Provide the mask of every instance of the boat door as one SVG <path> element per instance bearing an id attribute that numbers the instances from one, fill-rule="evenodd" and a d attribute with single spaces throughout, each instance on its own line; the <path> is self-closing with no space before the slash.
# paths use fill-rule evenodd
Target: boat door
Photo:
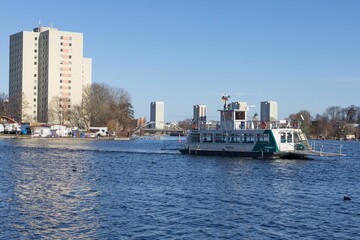
<path id="1" fill-rule="evenodd" d="M 284 130 L 279 132 L 280 138 L 279 150 L 282 151 L 293 151 L 294 149 L 294 140 L 293 131 L 288 130 Z"/>

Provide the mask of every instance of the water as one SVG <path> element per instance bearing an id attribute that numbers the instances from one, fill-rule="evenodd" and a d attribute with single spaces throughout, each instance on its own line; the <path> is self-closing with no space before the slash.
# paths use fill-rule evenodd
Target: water
<path id="1" fill-rule="evenodd" d="M 343 142 L 346 157 L 305 160 L 263 160 L 207 157 L 180 155 L 175 149 L 181 146 L 176 140 L 172 141 L 147 140 L 125 141 L 38 140 L 1 139 L 0 144 L 1 152 L 0 159 L 0 239 L 7 239 L 360 239 L 360 142 Z M 345 195 L 351 197 L 351 201 L 343 201 Z"/>

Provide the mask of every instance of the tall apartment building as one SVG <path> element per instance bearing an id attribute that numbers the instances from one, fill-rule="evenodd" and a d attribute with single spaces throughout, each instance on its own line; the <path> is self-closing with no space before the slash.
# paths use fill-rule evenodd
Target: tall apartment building
<path id="1" fill-rule="evenodd" d="M 11 114 L 17 121 L 53 123 L 67 123 L 73 106 L 80 103 L 82 99 L 83 86 L 91 84 L 92 78 L 92 59 L 83 57 L 83 34 L 81 33 L 60 31 L 56 28 L 39 26 L 31 32 L 27 31 L 23 31 L 10 36 L 9 82 L 9 98 Z"/>
<path id="2" fill-rule="evenodd" d="M 278 106 L 277 102 L 273 101 L 263 101 L 262 103 L 261 101 L 260 112 L 260 121 L 267 121 L 265 122 L 273 121 L 277 121 L 278 117 Z"/>
<path id="3" fill-rule="evenodd" d="M 156 102 L 151 102 L 150 107 L 150 121 L 153 122 L 155 122 L 150 125 L 150 128 L 155 129 L 163 129 L 164 127 L 164 102 L 158 101 L 154 101 Z"/>
<path id="4" fill-rule="evenodd" d="M 207 111 L 207 106 L 205 105 L 194 105 L 193 108 L 193 121 L 197 123 L 198 122 L 204 122 L 206 121 Z"/>

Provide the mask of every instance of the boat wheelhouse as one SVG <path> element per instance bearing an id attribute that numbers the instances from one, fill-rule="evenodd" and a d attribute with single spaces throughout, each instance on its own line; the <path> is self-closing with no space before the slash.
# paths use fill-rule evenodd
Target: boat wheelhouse
<path id="1" fill-rule="evenodd" d="M 192 128 L 188 133 L 185 146 L 179 151 L 184 154 L 232 157 L 272 158 L 302 159 L 312 155 L 325 155 L 329 156 L 338 155 L 342 155 L 340 147 L 340 153 L 327 153 L 314 150 L 310 145 L 306 136 L 301 129 L 301 121 L 295 120 L 296 121 L 285 120 L 265 122 L 260 122 L 255 118 L 251 120 L 246 116 L 249 108 L 246 102 L 233 102 L 226 105 L 226 98 L 223 110 L 219 110 L 220 114 L 220 122 L 208 122 L 204 121 L 194 122 Z"/>

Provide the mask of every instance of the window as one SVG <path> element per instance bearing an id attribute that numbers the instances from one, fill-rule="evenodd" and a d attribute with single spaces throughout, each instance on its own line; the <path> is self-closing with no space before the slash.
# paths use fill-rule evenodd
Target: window
<path id="1" fill-rule="evenodd" d="M 235 120 L 245 120 L 245 112 L 241 112 L 243 111 L 239 112 L 235 112 Z"/>
<path id="2" fill-rule="evenodd" d="M 291 143 L 292 141 L 293 143 L 293 139 L 292 134 L 293 133 L 289 132 L 287 134 L 287 142 Z"/>
<path id="3" fill-rule="evenodd" d="M 200 134 L 196 133 L 195 134 L 191 134 L 189 140 L 190 138 L 190 142 L 200 142 Z"/>
<path id="4" fill-rule="evenodd" d="M 213 135 L 210 133 L 206 133 L 202 135 L 202 141 L 205 142 L 213 142 Z"/>
<path id="5" fill-rule="evenodd" d="M 215 134 L 215 142 L 223 142 L 221 143 L 225 142 L 225 136 L 222 134 Z"/>
<path id="6" fill-rule="evenodd" d="M 254 143 L 254 135 L 252 134 L 243 134 L 243 138 L 241 139 L 243 139 L 243 143 Z"/>
<path id="7" fill-rule="evenodd" d="M 286 141 L 286 134 L 287 133 L 283 132 L 281 134 L 281 143 L 285 143 Z"/>
<path id="8" fill-rule="evenodd" d="M 232 118 L 232 112 L 230 112 L 224 111 L 223 114 L 223 120 L 231 120 Z"/>
<path id="9" fill-rule="evenodd" d="M 256 139 L 257 143 L 269 143 L 269 134 L 257 134 Z"/>
<path id="10" fill-rule="evenodd" d="M 229 137 L 229 142 L 232 143 L 240 143 L 241 139 L 241 135 L 239 134 L 230 134 Z"/>

